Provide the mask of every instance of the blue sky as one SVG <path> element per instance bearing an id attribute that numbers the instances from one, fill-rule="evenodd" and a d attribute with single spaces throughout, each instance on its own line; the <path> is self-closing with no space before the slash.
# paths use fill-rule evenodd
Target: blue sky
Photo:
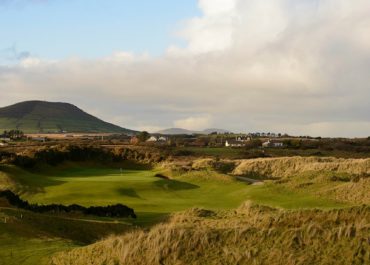
<path id="1" fill-rule="evenodd" d="M 113 52 L 122 50 L 137 53 L 148 53 L 154 56 L 161 55 L 171 42 L 183 46 L 182 40 L 176 38 L 174 33 L 181 25 L 181 21 L 199 14 L 196 0 L 183 0 L 179 1 L 167 0 L 111 0 L 107 1 L 101 0 L 22 0 L 0 0 L 0 56 L 9 58 L 14 51 L 25 54 L 29 53 L 33 56 L 51 59 L 59 59 L 74 56 L 91 59 L 109 55 Z"/>
<path id="2" fill-rule="evenodd" d="M 168 127 L 182 127 L 188 129 L 222 128 L 237 132 L 278 132 L 296 135 L 331 136 L 370 136 L 370 33 L 370 0 L 326 0 L 0 0 L 0 107 L 27 100 L 40 100 L 69 102 L 100 118 L 127 128 L 154 132 Z"/>

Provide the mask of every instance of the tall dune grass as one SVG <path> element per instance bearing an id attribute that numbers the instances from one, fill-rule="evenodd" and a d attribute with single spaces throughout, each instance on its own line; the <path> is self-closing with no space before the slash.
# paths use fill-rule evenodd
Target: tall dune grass
<path id="1" fill-rule="evenodd" d="M 370 174 L 370 158 L 364 159 L 342 159 L 327 157 L 328 158 L 310 157 L 284 157 L 280 158 L 263 158 L 247 160 L 239 160 L 237 163 L 235 168 L 232 173 L 236 175 L 251 175 L 255 174 L 267 178 L 279 178 L 293 176 L 303 172 L 312 171 L 327 171 L 352 174 L 357 175 L 366 174 Z"/>
<path id="2" fill-rule="evenodd" d="M 120 236 L 111 237 L 90 246 L 59 254 L 52 258 L 49 264 L 55 265 L 106 264 L 145 264 L 156 265 L 164 264 L 168 265 L 203 264 L 285 264 L 370 264 L 370 208 L 367 206 L 328 211 L 314 210 L 288 211 L 253 205 L 252 203 L 246 203 L 236 210 L 215 212 L 197 209 L 190 210 L 176 214 L 166 223 L 158 225 L 147 231 L 140 230 Z"/>

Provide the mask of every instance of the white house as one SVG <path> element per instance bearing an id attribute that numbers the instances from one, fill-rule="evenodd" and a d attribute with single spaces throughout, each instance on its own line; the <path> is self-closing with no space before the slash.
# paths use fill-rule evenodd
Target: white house
<path id="1" fill-rule="evenodd" d="M 153 136 L 152 136 L 146 141 L 149 142 L 157 142 L 158 141 L 157 137 Z"/>
<path id="2" fill-rule="evenodd" d="M 269 141 L 265 141 L 267 142 L 262 143 L 262 147 L 282 147 L 285 145 L 281 142 L 268 140 Z"/>
<path id="3" fill-rule="evenodd" d="M 234 140 L 226 140 L 225 142 L 225 146 L 228 147 L 244 147 L 245 145 L 246 144 L 242 141 Z"/>

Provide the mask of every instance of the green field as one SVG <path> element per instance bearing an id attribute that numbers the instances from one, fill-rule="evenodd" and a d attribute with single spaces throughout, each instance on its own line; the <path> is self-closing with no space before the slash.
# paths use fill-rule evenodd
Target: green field
<path id="1" fill-rule="evenodd" d="M 157 170 L 111 168 L 78 166 L 56 168 L 49 169 L 42 173 L 32 173 L 14 168 L 8 169 L 8 173 L 13 175 L 13 178 L 27 188 L 26 192 L 22 193 L 22 197 L 34 203 L 48 204 L 52 203 L 69 204 L 77 203 L 85 206 L 121 203 L 133 208 L 138 215 L 138 223 L 143 218 L 153 217 L 164 214 L 179 211 L 193 207 L 200 207 L 210 209 L 226 209 L 238 207 L 243 201 L 250 199 L 262 204 L 287 208 L 329 208 L 342 206 L 342 204 L 316 197 L 312 195 L 299 192 L 290 191 L 274 185 L 255 186 L 234 180 L 230 177 L 218 174 L 211 171 L 199 171 L 183 174 L 171 180 L 155 177 Z"/>
<path id="2" fill-rule="evenodd" d="M 297 208 L 331 208 L 342 207 L 347 205 L 314 196 L 308 193 L 296 192 L 271 184 L 256 186 L 237 181 L 231 177 L 210 171 L 197 171 L 182 174 L 170 180 L 159 178 L 155 176 L 159 171 L 132 167 L 124 169 L 73 164 L 68 164 L 60 167 L 50 167 L 34 172 L 26 171 L 13 166 L 1 166 L 0 170 L 17 183 L 17 190 L 23 198 L 33 203 L 46 204 L 53 203 L 70 204 L 77 203 L 85 206 L 121 203 L 133 208 L 138 216 L 137 220 L 125 219 L 120 221 L 133 225 L 147 226 L 161 220 L 170 213 L 187 209 L 193 207 L 200 207 L 208 209 L 228 209 L 237 207 L 246 200 L 251 200 L 262 204 L 292 209 Z M 26 223 L 23 218 L 19 224 L 20 229 L 12 227 L 7 224 L 0 224 L 0 256 L 1 264 L 38 264 L 46 257 L 58 251 L 70 248 L 88 242 L 93 242 L 96 238 L 80 238 L 79 233 L 86 235 L 97 233 L 102 236 L 108 233 L 117 233 L 125 231 L 126 227 L 116 227 L 103 221 L 113 222 L 113 219 L 90 217 L 104 223 L 82 222 L 55 217 L 24 212 L 29 216 Z M 29 231 L 39 226 L 40 231 L 36 230 L 29 234 L 20 233 L 19 231 Z M 4 213 L 4 209 L 0 209 L 0 214 Z M 28 225 L 23 227 L 22 222 Z M 5 212 L 9 217 L 9 212 Z"/>
<path id="3" fill-rule="evenodd" d="M 69 249 L 77 246 L 69 242 L 64 240 L 58 239 L 48 239 L 28 238 L 17 236 L 12 234 L 0 233 L 0 242 L 1 246 L 0 253 L 0 265 L 18 264 L 27 265 L 35 265 L 42 264 L 42 262 L 46 261 L 46 258 L 55 253 L 61 251 Z M 0 227 L 1 230 L 1 224 Z"/>

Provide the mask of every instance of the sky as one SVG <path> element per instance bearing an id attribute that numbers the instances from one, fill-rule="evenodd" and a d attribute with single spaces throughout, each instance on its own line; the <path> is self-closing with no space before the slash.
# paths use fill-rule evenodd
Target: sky
<path id="1" fill-rule="evenodd" d="M 0 107 L 23 101 L 36 99 L 71 103 L 100 118 L 127 128 L 154 132 L 163 128 L 178 127 L 194 130 L 209 128 L 222 128 L 237 132 L 278 132 L 296 135 L 359 137 L 368 137 L 370 133 L 370 2 L 366 0 L 185 0 L 180 1 L 164 0 L 151 1 L 147 0 L 0 0 Z"/>

